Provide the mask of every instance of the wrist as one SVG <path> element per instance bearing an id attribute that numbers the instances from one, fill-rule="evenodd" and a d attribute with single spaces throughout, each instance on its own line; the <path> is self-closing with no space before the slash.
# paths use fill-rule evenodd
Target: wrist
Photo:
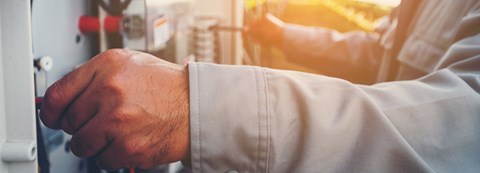
<path id="1" fill-rule="evenodd" d="M 182 135 L 181 133 L 182 139 L 182 152 L 181 150 L 182 155 L 181 160 L 186 159 L 184 158 L 189 158 L 190 154 L 190 127 L 189 123 L 190 121 L 189 90 L 189 74 L 188 67 L 184 65 L 181 72 L 182 76 L 182 81 L 183 79 L 181 94 L 182 96 L 180 100 L 181 100 L 180 107 L 182 119 L 183 122 L 181 122 L 182 126 Z"/>
<path id="2" fill-rule="evenodd" d="M 189 115 L 190 111 L 189 106 L 189 87 L 188 72 L 187 68 L 175 65 L 175 74 L 173 78 L 171 78 L 173 86 L 170 91 L 166 91 L 172 93 L 171 95 L 175 97 L 170 109 L 171 109 L 171 120 L 172 130 L 166 133 L 170 136 L 169 148 L 170 153 L 167 160 L 162 161 L 163 163 L 168 162 L 173 162 L 182 160 L 190 155 L 190 130 Z"/>

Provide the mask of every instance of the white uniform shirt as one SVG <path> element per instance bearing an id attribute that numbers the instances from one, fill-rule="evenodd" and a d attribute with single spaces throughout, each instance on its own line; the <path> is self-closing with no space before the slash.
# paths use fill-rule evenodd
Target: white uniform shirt
<path id="1" fill-rule="evenodd" d="M 401 62 L 396 81 L 379 83 L 372 85 L 359 85 L 341 79 L 318 75 L 246 66 L 232 66 L 197 63 L 189 63 L 190 97 L 190 114 L 191 164 L 194 172 L 347 172 L 479 172 L 480 165 L 480 0 L 424 0 L 413 18 L 414 22 L 408 31 L 405 45 L 396 58 Z M 341 63 L 351 64 L 351 68 L 368 69 L 369 81 L 375 73 L 382 73 L 383 53 L 388 52 L 388 38 L 383 42 L 364 34 L 338 35 L 326 30 L 294 28 L 286 32 L 295 32 L 296 37 L 286 37 L 288 42 L 303 46 L 295 48 L 298 56 L 309 54 L 338 54 Z M 319 39 L 322 46 L 314 46 Z"/>

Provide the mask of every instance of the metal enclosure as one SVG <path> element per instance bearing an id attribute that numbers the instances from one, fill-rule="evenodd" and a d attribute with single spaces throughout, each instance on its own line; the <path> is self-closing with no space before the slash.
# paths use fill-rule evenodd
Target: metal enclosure
<path id="1" fill-rule="evenodd" d="M 32 34 L 34 59 L 43 56 L 50 56 L 53 61 L 53 68 L 48 72 L 46 85 L 50 85 L 72 70 L 77 66 L 87 61 L 92 56 L 91 41 L 89 37 L 81 33 L 78 28 L 78 20 L 80 16 L 84 15 L 88 8 L 85 0 L 77 1 L 53 0 L 34 0 L 32 3 Z M 42 96 L 44 92 L 39 92 L 38 95 Z"/>
<path id="2" fill-rule="evenodd" d="M 31 173 L 38 172 L 37 160 L 37 155 L 34 97 L 43 95 L 45 88 L 79 65 L 88 60 L 92 55 L 92 43 L 88 36 L 82 34 L 77 27 L 78 18 L 85 14 L 87 7 L 85 1 L 45 0 L 36 0 L 31 4 L 31 0 L 0 0 L 0 173 Z M 151 6 L 155 6 L 157 11 L 142 12 L 150 16 L 147 28 L 153 28 L 153 21 L 158 18 L 156 14 L 165 13 L 171 18 L 183 18 L 183 13 L 172 13 L 171 10 L 192 12 L 195 16 L 217 17 L 221 26 L 243 27 L 243 0 L 141 0 Z M 220 36 L 222 48 L 221 63 L 228 64 L 241 64 L 243 52 L 241 38 L 241 33 L 222 32 Z M 49 151 L 51 166 L 51 172 L 82 172 L 75 169 L 81 164 L 81 160 L 64 151 L 62 146 Z M 42 76 L 37 76 L 37 89 L 35 94 L 34 70 L 33 60 L 44 56 L 50 56 L 54 65 L 50 71 Z M 174 41 L 178 44 L 175 48 L 178 63 L 183 62 L 179 58 L 187 56 L 188 44 L 185 40 L 190 36 L 179 32 L 174 34 Z M 145 50 L 156 51 L 156 48 L 162 48 L 163 41 L 150 40 L 142 42 Z M 171 30 L 187 30 L 191 26 L 187 23 L 173 23 Z M 182 8 L 190 5 L 174 5 L 182 2 L 195 4 L 193 10 Z M 170 166 L 170 172 L 174 172 L 179 163 Z M 66 134 L 62 145 L 70 138 Z M 126 47 L 134 46 L 136 42 L 130 40 L 132 44 Z M 152 31 L 149 36 L 156 35 Z"/>
<path id="3" fill-rule="evenodd" d="M 33 66 L 31 31 L 30 14 L 30 0 L 2 0 L 0 3 L 0 89 L 0 154 L 1 158 L 0 167 L 0 172 L 5 173 L 30 173 L 37 172 L 36 153 L 36 132 L 35 127 L 34 84 L 33 75 L 34 71 Z"/>
<path id="4" fill-rule="evenodd" d="M 46 88 L 69 72 L 90 59 L 94 52 L 92 50 L 92 41 L 90 37 L 81 33 L 78 28 L 78 19 L 88 11 L 89 7 L 85 0 L 77 1 L 53 0 L 34 0 L 31 5 L 32 17 L 31 21 L 32 25 L 32 42 L 34 59 L 46 56 L 51 57 L 54 66 L 47 72 L 36 72 L 35 86 L 37 96 L 43 96 Z M 78 158 L 71 153 L 65 150 L 68 141 L 71 137 L 62 131 L 49 129 L 42 125 L 43 137 L 45 141 L 46 148 L 50 163 L 50 172 L 55 173 L 61 173 L 65 172 L 74 173 L 80 173 L 86 171 L 84 163 L 82 163 L 82 159 Z"/>

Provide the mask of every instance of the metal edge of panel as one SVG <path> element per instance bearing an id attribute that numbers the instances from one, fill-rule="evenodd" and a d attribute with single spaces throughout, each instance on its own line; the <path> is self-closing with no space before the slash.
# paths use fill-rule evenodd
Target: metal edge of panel
<path id="1" fill-rule="evenodd" d="M 1 57 L 2 65 L 3 80 L 2 86 L 4 97 L 4 110 L 6 133 L 6 140 L 2 141 L 0 153 L 3 164 L 7 169 L 7 173 L 26 172 L 38 172 L 38 167 L 36 161 L 36 140 L 34 94 L 33 66 L 31 28 L 31 21 L 30 0 L 1 0 L 1 11 L 2 53 Z"/>
<path id="2" fill-rule="evenodd" d="M 3 29 L 2 28 L 2 10 L 3 12 L 2 6 L 3 6 L 1 1 L 0 4 L 0 149 L 2 148 L 4 143 L 6 140 L 6 132 L 5 121 L 6 123 L 5 116 L 5 102 L 4 95 L 5 95 L 3 87 L 4 82 L 3 75 L 4 75 L 3 70 L 4 72 L 3 65 L 3 53 L 2 44 L 3 46 L 2 33 Z M 0 172 L 4 172 L 7 173 L 7 166 L 5 162 L 1 161 L 0 162 Z M 0 151 L 0 156 L 1 154 L 1 149 Z"/>

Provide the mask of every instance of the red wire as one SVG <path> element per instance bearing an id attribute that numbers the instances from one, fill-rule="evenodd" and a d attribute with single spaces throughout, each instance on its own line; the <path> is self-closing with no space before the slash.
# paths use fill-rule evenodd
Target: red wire
<path id="1" fill-rule="evenodd" d="M 39 110 L 43 101 L 43 97 L 36 97 L 35 100 L 35 105 L 37 110 Z"/>

